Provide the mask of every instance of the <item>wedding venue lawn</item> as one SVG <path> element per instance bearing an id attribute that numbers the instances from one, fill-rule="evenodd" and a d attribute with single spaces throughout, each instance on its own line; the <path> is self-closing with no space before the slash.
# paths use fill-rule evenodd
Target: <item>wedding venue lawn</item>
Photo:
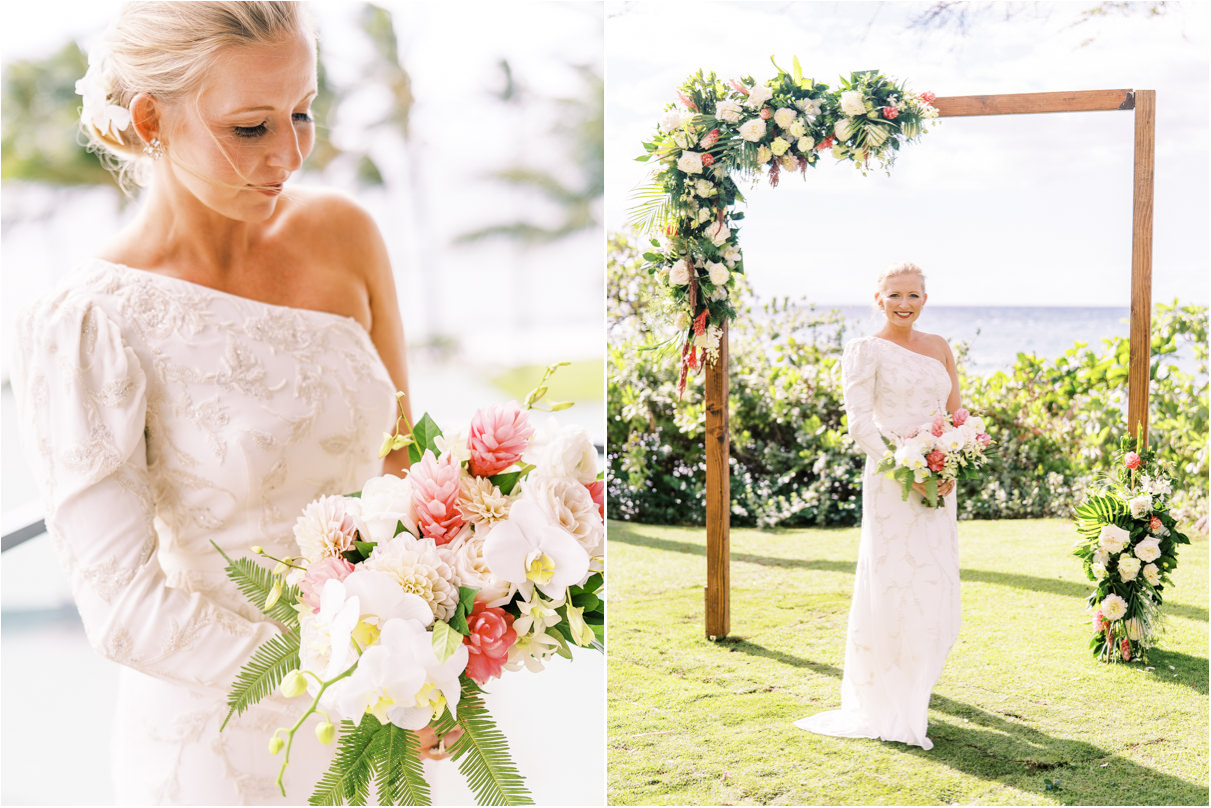
<path id="1" fill-rule="evenodd" d="M 717 643 L 704 637 L 705 529 L 616 523 L 609 524 L 610 601 L 609 612 L 608 800 L 612 804 L 881 804 L 1208 805 L 1208 542 L 1201 534 L 1181 549 L 1173 587 L 1166 592 L 1166 632 L 1146 665 L 1104 665 L 1088 656 L 1085 599 L 1090 587 L 1070 549 L 1077 534 L 1063 520 L 963 521 L 959 524 L 963 628 L 932 697 L 930 715 L 931 752 L 897 743 L 816 736 L 791 726 L 795 719 L 839 705 L 846 625 L 859 536 L 857 528 L 731 532 L 731 636 Z"/>

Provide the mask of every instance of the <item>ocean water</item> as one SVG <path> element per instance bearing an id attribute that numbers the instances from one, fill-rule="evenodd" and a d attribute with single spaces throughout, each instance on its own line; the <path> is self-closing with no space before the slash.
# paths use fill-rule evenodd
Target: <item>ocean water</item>
<path id="1" fill-rule="evenodd" d="M 961 342 L 968 344 L 967 370 L 972 373 L 985 375 L 1011 367 L 1020 351 L 1051 359 L 1060 356 L 1078 342 L 1086 343 L 1095 350 L 1103 349 L 1103 339 L 1129 336 L 1129 307 L 927 306 L 916 324 L 920 330 L 941 335 L 954 346 Z M 844 339 L 875 333 L 885 322 L 881 313 L 868 306 L 815 306 L 817 312 L 835 308 L 843 314 L 846 322 Z"/>

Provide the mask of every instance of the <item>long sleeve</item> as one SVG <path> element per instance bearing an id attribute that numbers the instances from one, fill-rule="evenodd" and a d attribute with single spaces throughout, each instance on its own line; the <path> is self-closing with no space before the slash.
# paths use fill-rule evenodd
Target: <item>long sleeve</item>
<path id="1" fill-rule="evenodd" d="M 74 597 L 90 643 L 107 658 L 157 677 L 191 686 L 227 688 L 255 648 L 279 632 L 271 622 L 253 622 L 200 594 L 170 586 L 157 558 L 156 509 L 148 469 L 145 431 L 148 400 L 147 378 L 135 352 L 125 343 L 119 328 L 96 304 L 75 299 L 69 291 L 28 311 L 18 325 L 18 354 L 14 359 L 13 382 L 27 455 L 39 474 L 46 507 L 46 524 L 57 554 L 70 579 Z"/>
<path id="2" fill-rule="evenodd" d="M 849 435 L 869 457 L 879 460 L 887 449 L 882 435 L 874 420 L 875 395 L 877 362 L 868 340 L 858 339 L 846 344 L 842 360 L 842 382 Z"/>

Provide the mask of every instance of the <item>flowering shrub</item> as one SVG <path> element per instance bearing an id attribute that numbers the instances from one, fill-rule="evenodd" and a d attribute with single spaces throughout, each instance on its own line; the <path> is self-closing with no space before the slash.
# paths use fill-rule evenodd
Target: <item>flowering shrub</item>
<path id="1" fill-rule="evenodd" d="M 734 177 L 766 173 L 774 186 L 783 172 L 807 172 L 825 151 L 866 171 L 872 160 L 889 170 L 902 143 L 916 139 L 926 131 L 926 121 L 937 116 L 931 93 L 915 93 L 875 71 L 854 72 L 836 91 L 803 75 L 796 57 L 791 74 L 778 68 L 778 75 L 762 84 L 747 76 L 727 83 L 701 71 L 685 81 L 677 94 L 680 101 L 667 108 L 641 159 L 657 162 L 650 187 L 641 193 L 647 199 L 635 209 L 636 218 L 659 235 L 644 254 L 650 273 L 673 303 L 672 312 L 680 337 L 681 360 L 677 391 L 682 394 L 689 373 L 717 360 L 723 323 L 737 315 L 730 298 L 735 292 L 735 278 L 744 271 L 737 226 L 744 214 L 732 209 L 742 198 Z"/>
<path id="2" fill-rule="evenodd" d="M 842 336 L 841 315 L 783 302 L 758 305 L 742 281 L 731 298 L 742 318 L 731 332 L 730 398 L 732 519 L 736 525 L 765 526 L 853 525 L 859 522 L 862 461 L 846 434 L 839 368 Z M 1125 429 L 1126 339 L 1113 339 L 1099 352 L 1080 344 L 1055 360 L 1020 354 L 1014 367 L 982 377 L 966 373 L 963 344 L 956 351 L 965 406 L 981 415 L 997 442 L 997 452 L 977 479 L 959 481 L 959 518 L 1004 518 L 1069 517 L 1095 478 L 1095 468 L 1115 447 Z M 667 325 L 668 300 L 651 286 L 642 253 L 624 233 L 614 233 L 608 246 L 609 493 L 613 518 L 653 523 L 702 524 L 705 519 L 704 409 L 700 392 L 689 388 L 678 407 L 678 373 L 652 347 L 677 343 L 678 334 Z M 1150 434 L 1160 454 L 1188 483 L 1169 500 L 1175 517 L 1192 519 L 1206 512 L 1207 476 L 1206 307 L 1158 305 L 1154 314 Z M 1169 361 L 1181 346 L 1192 349 L 1200 367 L 1188 375 Z"/>
<path id="3" fill-rule="evenodd" d="M 1079 536 L 1074 552 L 1082 560 L 1086 574 L 1097 586 L 1088 599 L 1094 631 L 1089 643 L 1092 651 L 1101 661 L 1147 661 L 1147 651 L 1155 644 L 1159 630 L 1162 593 L 1177 565 L 1177 545 L 1190 543 L 1169 512 L 1168 501 L 1174 490 L 1165 465 L 1152 450 L 1137 450 L 1136 441 L 1126 437 L 1115 459 L 1115 475 L 1104 482 L 1102 490 L 1090 496 L 1076 511 Z"/>

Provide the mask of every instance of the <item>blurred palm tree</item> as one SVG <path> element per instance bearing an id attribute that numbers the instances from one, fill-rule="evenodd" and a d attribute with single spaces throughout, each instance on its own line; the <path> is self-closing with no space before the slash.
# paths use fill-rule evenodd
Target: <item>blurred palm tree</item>
<path id="1" fill-rule="evenodd" d="M 558 110 L 558 124 L 551 130 L 576 167 L 574 172 L 519 164 L 489 173 L 491 179 L 512 186 L 515 190 L 534 192 L 554 204 L 560 212 L 559 218 L 551 224 L 539 224 L 522 217 L 476 229 L 461 235 L 455 240 L 459 243 L 471 243 L 493 238 L 502 238 L 526 246 L 550 243 L 600 224 L 600 205 L 604 188 L 604 81 L 595 66 L 575 66 L 584 90 L 574 96 L 551 100 Z M 505 103 L 520 107 L 528 103 L 524 89 L 519 86 L 507 61 L 499 62 L 504 86 L 495 96 Z"/>

